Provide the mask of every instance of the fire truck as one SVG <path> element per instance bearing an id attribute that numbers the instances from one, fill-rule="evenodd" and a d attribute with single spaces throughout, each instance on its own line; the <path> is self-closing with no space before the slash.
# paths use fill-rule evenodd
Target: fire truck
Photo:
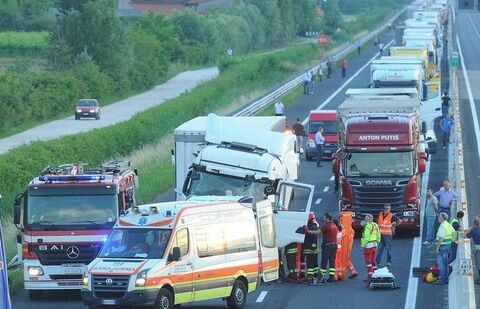
<path id="1" fill-rule="evenodd" d="M 385 203 L 389 203 L 392 208 L 392 212 L 403 221 L 399 228 L 410 230 L 415 234 L 419 234 L 420 222 L 420 196 L 421 174 L 425 172 L 427 155 L 424 144 L 420 142 L 419 101 L 414 99 L 383 100 L 378 99 L 348 99 L 338 107 L 337 113 L 340 130 L 340 150 L 334 154 L 333 170 L 340 178 L 341 189 L 339 205 L 340 211 L 351 211 L 354 215 L 354 227 L 358 228 L 365 215 L 369 213 L 375 216 L 382 210 Z"/>
<path id="2" fill-rule="evenodd" d="M 127 209 L 135 205 L 135 190 L 138 186 L 137 171 L 131 169 L 129 161 L 111 161 L 94 170 L 84 170 L 83 163 L 66 164 L 55 167 L 48 167 L 29 183 L 25 191 L 16 197 L 14 203 L 14 222 L 20 232 L 17 238 L 19 251 L 18 258 L 22 257 L 24 266 L 24 283 L 31 299 L 40 299 L 44 290 L 65 290 L 81 288 L 82 276 L 88 264 L 94 259 L 101 248 L 103 241 L 107 237 L 120 214 Z"/>

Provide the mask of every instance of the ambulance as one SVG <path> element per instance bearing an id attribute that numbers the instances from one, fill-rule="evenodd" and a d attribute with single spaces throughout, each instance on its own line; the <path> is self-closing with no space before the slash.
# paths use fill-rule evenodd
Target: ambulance
<path id="1" fill-rule="evenodd" d="M 184 303 L 217 298 L 225 299 L 229 308 L 241 308 L 245 305 L 247 294 L 257 290 L 261 280 L 268 282 L 278 279 L 279 261 L 279 248 L 291 243 L 304 241 L 303 226 L 307 224 L 314 186 L 289 182 L 280 182 L 274 199 L 255 202 L 253 197 L 224 196 L 222 201 L 180 201 L 134 206 L 119 218 L 96 259 L 91 263 L 83 277 L 82 298 L 88 307 L 135 305 L 169 309 Z"/>

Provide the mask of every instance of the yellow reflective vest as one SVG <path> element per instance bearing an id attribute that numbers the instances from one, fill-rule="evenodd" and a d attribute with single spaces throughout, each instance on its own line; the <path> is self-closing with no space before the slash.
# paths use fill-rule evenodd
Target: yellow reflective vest
<path id="1" fill-rule="evenodd" d="M 372 242 L 376 242 L 376 243 L 380 242 L 381 237 L 379 228 L 377 224 L 373 222 L 369 222 L 371 223 L 366 224 L 363 230 L 361 241 L 361 247 L 365 247 L 368 243 Z"/>

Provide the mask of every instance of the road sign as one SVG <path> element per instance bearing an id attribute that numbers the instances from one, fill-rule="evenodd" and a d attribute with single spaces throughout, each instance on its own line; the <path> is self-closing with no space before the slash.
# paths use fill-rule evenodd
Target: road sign
<path id="1" fill-rule="evenodd" d="M 2 231 L 2 227 L 0 222 L 0 309 L 11 309 L 11 305 L 9 293 L 8 280 L 7 269 L 6 265 L 7 265 L 6 261 L 5 250 Z"/>
<path id="2" fill-rule="evenodd" d="M 328 44 L 329 40 L 329 37 L 327 35 L 323 34 L 321 35 L 319 35 L 317 39 L 318 43 L 320 46 L 324 46 Z"/>
<path id="3" fill-rule="evenodd" d="M 459 267 L 460 275 L 466 276 L 470 276 L 471 274 L 472 267 L 472 263 L 471 259 L 459 259 Z"/>
<path id="4" fill-rule="evenodd" d="M 454 52 L 456 51 L 452 52 L 451 61 L 451 66 L 455 68 L 458 68 L 459 58 L 458 52 Z"/>

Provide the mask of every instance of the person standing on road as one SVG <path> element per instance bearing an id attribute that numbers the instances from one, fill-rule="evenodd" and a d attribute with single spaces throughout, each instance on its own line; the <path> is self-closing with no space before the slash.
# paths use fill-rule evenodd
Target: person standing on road
<path id="1" fill-rule="evenodd" d="M 376 250 L 379 243 L 381 239 L 379 228 L 377 224 L 373 222 L 373 216 L 370 214 L 366 214 L 364 221 L 365 224 L 363 230 L 361 241 L 361 247 L 363 251 L 367 269 L 368 274 L 366 279 L 364 279 L 364 282 L 370 282 L 374 271 L 377 269 L 376 258 Z"/>
<path id="2" fill-rule="evenodd" d="M 396 226 L 400 224 L 401 220 L 396 217 L 395 214 L 391 213 L 391 205 L 387 202 L 384 206 L 384 210 L 378 216 L 377 223 L 380 229 L 381 239 L 378 245 L 376 259 L 376 264 L 380 265 L 384 249 L 386 249 L 387 257 L 387 261 L 386 266 L 391 266 L 392 250 L 392 240 Z"/>
<path id="3" fill-rule="evenodd" d="M 444 212 L 440 212 L 438 217 L 438 221 L 440 225 L 437 231 L 436 246 L 435 252 L 437 253 L 437 261 L 439 268 L 440 273 L 438 279 L 434 284 L 441 285 L 448 284 L 449 268 L 449 262 L 448 264 L 449 255 L 452 239 L 452 232 L 453 228 L 448 221 L 448 214 Z"/>
<path id="4" fill-rule="evenodd" d="M 348 66 L 348 62 L 346 58 L 345 57 L 342 61 L 341 66 L 342 74 L 342 78 L 345 78 L 346 74 L 346 71 Z"/>
<path id="5" fill-rule="evenodd" d="M 426 238 L 423 244 L 425 245 L 429 245 L 433 243 L 434 241 L 434 232 L 435 220 L 437 216 L 438 210 L 438 201 L 431 188 L 428 188 L 427 191 L 426 205 L 425 212 L 425 218 L 427 227 L 426 234 Z"/>
<path id="6" fill-rule="evenodd" d="M 450 144 L 450 140 L 451 128 L 453 127 L 454 123 L 454 121 L 452 115 L 450 115 L 452 114 L 448 115 L 439 122 L 441 130 L 442 128 L 443 136 L 443 149 L 445 149 L 447 148 L 447 144 Z"/>
<path id="7" fill-rule="evenodd" d="M 379 41 L 378 46 L 380 57 L 383 55 L 384 45 L 381 41 L 380 43 Z"/>
<path id="8" fill-rule="evenodd" d="M 361 44 L 359 40 L 357 43 L 357 55 L 360 55 L 361 51 Z"/>
<path id="9" fill-rule="evenodd" d="M 449 222 L 452 226 L 453 230 L 452 231 L 452 242 L 449 257 L 449 264 L 451 264 L 456 258 L 458 245 L 459 231 L 462 231 L 463 227 L 462 226 L 462 221 L 464 216 L 464 212 L 462 211 L 458 211 L 455 218 L 454 218 Z"/>
<path id="10" fill-rule="evenodd" d="M 314 213 L 312 211 L 309 215 L 308 225 L 304 227 L 305 234 L 305 238 L 303 246 L 303 253 L 306 258 L 307 278 L 310 283 L 313 283 L 314 280 L 318 275 L 319 270 L 318 265 L 318 255 L 319 251 L 318 244 L 318 236 L 321 232 Z"/>
<path id="11" fill-rule="evenodd" d="M 304 94 L 309 94 L 309 84 L 311 79 L 310 74 L 309 70 L 305 71 L 303 78 L 304 84 Z"/>
<path id="12" fill-rule="evenodd" d="M 317 73 L 319 80 L 319 82 L 322 82 L 323 80 L 323 73 L 324 65 L 322 64 L 320 64 L 318 68 L 318 72 Z"/>
<path id="13" fill-rule="evenodd" d="M 480 220 L 476 219 L 473 222 L 473 226 L 469 228 L 465 229 L 466 235 L 466 237 L 472 239 L 474 244 L 475 248 L 474 254 L 476 267 L 479 277 L 475 283 L 476 285 L 480 284 Z"/>
<path id="14" fill-rule="evenodd" d="M 323 128 L 319 126 L 318 131 L 315 136 L 315 142 L 317 153 L 317 167 L 321 167 L 322 166 L 321 163 L 323 155 L 323 145 L 325 141 L 325 139 L 322 134 L 323 132 Z"/>
<path id="15" fill-rule="evenodd" d="M 321 229 L 323 236 L 322 248 L 321 263 L 321 267 L 322 281 L 325 281 L 327 274 L 327 265 L 328 267 L 328 277 L 327 282 L 333 282 L 335 274 L 335 262 L 337 246 L 337 239 L 338 229 L 337 225 L 333 222 L 331 214 L 327 212 L 324 214 L 323 219 L 325 222 Z"/>
<path id="16" fill-rule="evenodd" d="M 299 144 L 300 149 L 300 153 L 303 153 L 303 146 L 304 148 L 303 138 L 306 134 L 305 135 L 305 130 L 303 125 L 300 120 L 300 118 L 297 118 L 297 122 L 293 125 L 294 134 L 296 135 L 298 146 Z"/>
<path id="17" fill-rule="evenodd" d="M 350 273 L 349 279 L 357 278 L 358 274 L 351 260 L 351 251 L 353 246 L 353 242 L 355 237 L 355 232 L 352 227 L 352 212 L 340 212 L 340 223 L 342 227 L 343 231 L 343 237 L 341 241 L 342 249 L 342 263 L 343 269 L 342 274 L 344 279 L 348 274 L 349 271 Z"/>
<path id="18" fill-rule="evenodd" d="M 448 95 L 447 89 L 446 91 L 445 89 L 442 95 L 442 99 L 441 97 L 442 102 L 441 106 L 442 116 L 444 119 L 449 113 L 449 103 L 451 100 L 451 99 Z"/>
<path id="19" fill-rule="evenodd" d="M 444 212 L 450 215 L 451 213 L 451 208 L 454 202 L 456 202 L 458 198 L 458 195 L 451 188 L 451 186 L 448 180 L 444 180 L 443 183 L 443 187 L 442 187 L 434 194 L 437 198 L 439 201 L 439 212 Z"/>
<path id="20" fill-rule="evenodd" d="M 333 65 L 330 57 L 327 61 L 327 78 L 331 78 L 332 68 Z"/>
<path id="21" fill-rule="evenodd" d="M 274 104 L 275 116 L 283 116 L 284 112 L 284 105 L 281 101 L 277 99 L 276 103 Z"/>

